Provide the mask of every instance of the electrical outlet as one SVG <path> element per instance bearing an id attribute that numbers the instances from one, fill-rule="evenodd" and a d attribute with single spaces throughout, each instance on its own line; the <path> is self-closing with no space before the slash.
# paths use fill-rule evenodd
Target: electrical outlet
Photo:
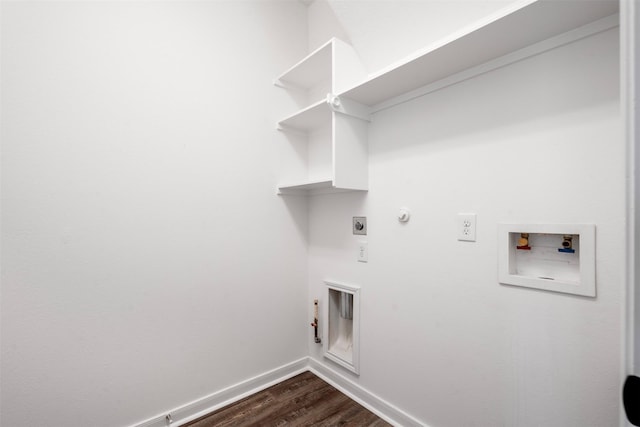
<path id="1" fill-rule="evenodd" d="M 476 214 L 459 213 L 457 217 L 458 241 L 467 241 L 476 242 Z"/>

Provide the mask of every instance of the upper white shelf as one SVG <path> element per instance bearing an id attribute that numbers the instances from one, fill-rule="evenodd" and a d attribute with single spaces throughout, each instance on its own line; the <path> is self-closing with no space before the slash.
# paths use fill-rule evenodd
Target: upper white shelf
<path id="1" fill-rule="evenodd" d="M 618 13 L 618 0 L 568 0 L 564 1 L 552 0 L 529 0 L 520 3 L 419 51 L 410 57 L 373 75 L 339 95 L 369 106 L 373 106 L 387 100 L 478 65 L 614 14 Z"/>
<path id="2" fill-rule="evenodd" d="M 321 82 L 330 80 L 332 72 L 332 46 L 335 40 L 332 39 L 308 55 L 303 59 L 279 76 L 276 80 L 285 84 L 290 84 L 302 88 L 310 88 Z"/>

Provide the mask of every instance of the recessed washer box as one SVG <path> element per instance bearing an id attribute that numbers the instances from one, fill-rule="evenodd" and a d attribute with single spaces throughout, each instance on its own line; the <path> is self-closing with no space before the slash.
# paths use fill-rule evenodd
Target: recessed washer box
<path id="1" fill-rule="evenodd" d="M 360 287 L 333 282 L 325 281 L 327 288 L 327 302 L 325 306 L 324 316 L 325 320 L 323 342 L 325 349 L 324 357 L 359 375 L 359 335 L 360 325 L 359 320 L 360 300 Z"/>
<path id="2" fill-rule="evenodd" d="M 592 297 L 596 297 L 595 262 L 595 225 L 591 224 L 499 224 L 498 248 L 499 280 L 501 284 L 518 286 Z"/>

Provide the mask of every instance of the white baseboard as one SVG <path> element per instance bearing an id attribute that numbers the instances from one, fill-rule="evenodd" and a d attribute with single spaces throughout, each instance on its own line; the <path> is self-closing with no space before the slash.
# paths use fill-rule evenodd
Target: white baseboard
<path id="1" fill-rule="evenodd" d="M 400 427 L 428 427 L 403 411 L 353 382 L 319 361 L 309 357 L 305 357 L 249 379 L 199 399 L 176 408 L 167 411 L 142 422 L 133 425 L 130 427 L 169 427 L 166 416 L 170 415 L 172 420 L 171 427 L 178 427 L 214 411 L 301 373 L 306 371 L 310 371 L 361 405 L 393 425 Z"/>
<path id="2" fill-rule="evenodd" d="M 168 411 L 130 427 L 168 427 L 166 416 L 170 415 L 172 420 L 171 427 L 178 427 L 250 395 L 258 392 L 278 383 L 308 370 L 308 356 L 249 379 L 179 407 Z"/>
<path id="3" fill-rule="evenodd" d="M 402 427 L 428 427 L 423 423 L 386 401 L 321 363 L 313 358 L 309 358 L 308 363 L 308 370 L 312 372 L 319 377 L 361 405 L 377 415 L 381 418 L 395 426 Z"/>

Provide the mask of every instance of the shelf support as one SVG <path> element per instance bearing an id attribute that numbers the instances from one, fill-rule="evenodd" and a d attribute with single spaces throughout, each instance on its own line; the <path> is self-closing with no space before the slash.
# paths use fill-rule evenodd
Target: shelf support
<path id="1" fill-rule="evenodd" d="M 353 117 L 369 122 L 371 121 L 371 109 L 370 107 L 352 100 L 329 93 L 326 99 L 327 103 L 333 111 L 339 113 Z"/>

